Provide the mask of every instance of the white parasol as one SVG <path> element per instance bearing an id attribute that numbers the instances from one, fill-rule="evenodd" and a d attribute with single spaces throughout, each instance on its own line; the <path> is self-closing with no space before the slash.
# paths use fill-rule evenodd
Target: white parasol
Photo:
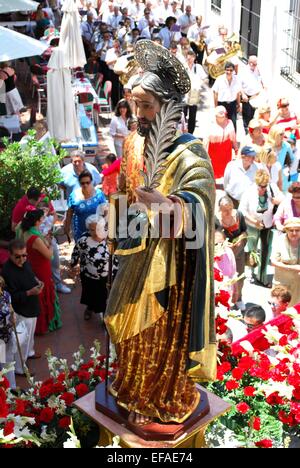
<path id="1" fill-rule="evenodd" d="M 84 67 L 86 60 L 80 28 L 80 18 L 76 4 L 74 0 L 65 0 L 62 10 L 64 13 L 62 21 L 60 36 L 60 46 L 65 52 L 67 62 L 65 65 L 71 68 Z"/>
<path id="2" fill-rule="evenodd" d="M 39 56 L 43 54 L 48 47 L 48 45 L 30 37 L 4 27 L 0 26 L 0 62 L 8 61 L 26 57 Z"/>
<path id="3" fill-rule="evenodd" d="M 66 59 L 64 51 L 59 48 L 55 48 L 50 59 L 48 66 L 50 69 L 47 74 L 47 91 L 48 103 L 47 118 L 49 131 L 52 137 L 56 139 L 60 142 L 66 141 L 75 140 L 81 136 L 80 130 L 77 118 L 71 82 L 71 71 L 67 64 L 66 67 Z"/>
<path id="4" fill-rule="evenodd" d="M 36 11 L 39 4 L 38 2 L 30 0 L 0 0 L 0 14 L 10 13 L 24 11 Z"/>

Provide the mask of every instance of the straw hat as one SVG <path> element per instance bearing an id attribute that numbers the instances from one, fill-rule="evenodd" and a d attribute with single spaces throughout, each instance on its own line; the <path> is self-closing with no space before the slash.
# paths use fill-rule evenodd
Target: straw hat
<path id="1" fill-rule="evenodd" d="M 288 220 L 284 223 L 284 230 L 287 231 L 294 228 L 299 228 L 300 230 L 300 218 L 295 217 Z"/>

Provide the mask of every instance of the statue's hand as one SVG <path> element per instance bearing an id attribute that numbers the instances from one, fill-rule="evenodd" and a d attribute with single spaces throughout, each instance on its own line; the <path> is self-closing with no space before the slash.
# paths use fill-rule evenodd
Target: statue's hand
<path id="1" fill-rule="evenodd" d="M 164 196 L 157 190 L 147 191 L 142 187 L 136 188 L 136 193 L 138 200 L 138 202 L 144 205 L 149 209 L 156 212 L 171 212 L 173 208 L 173 201 Z"/>

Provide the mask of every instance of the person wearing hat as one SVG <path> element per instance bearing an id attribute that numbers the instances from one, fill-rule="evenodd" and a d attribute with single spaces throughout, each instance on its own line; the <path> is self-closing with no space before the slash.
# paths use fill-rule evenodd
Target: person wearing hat
<path id="1" fill-rule="evenodd" d="M 250 121 L 248 129 L 249 130 L 248 134 L 245 138 L 242 143 L 242 146 L 249 146 L 254 147 L 257 153 L 261 151 L 262 147 L 266 144 L 266 139 L 263 133 L 261 124 L 258 120 L 254 119 Z"/>
<path id="2" fill-rule="evenodd" d="M 271 128 L 275 125 L 277 120 L 279 116 L 279 114 L 276 115 L 275 118 L 271 119 L 271 107 L 267 104 L 265 104 L 258 108 L 258 109 L 255 115 L 255 119 L 259 121 L 261 126 L 262 126 L 262 130 L 263 134 L 269 134 Z"/>
<path id="3" fill-rule="evenodd" d="M 296 114 L 290 109 L 290 104 L 288 98 L 282 98 L 277 102 L 277 107 L 279 111 L 279 116 L 276 122 L 276 124 L 280 126 L 282 130 L 284 130 L 286 138 L 288 138 L 291 132 L 295 134 L 297 140 L 300 140 L 300 120 Z"/>
<path id="4" fill-rule="evenodd" d="M 150 41 L 139 41 L 136 47 L 136 59 L 145 72 L 134 84 L 132 94 L 137 107 L 138 133 L 128 137 L 123 154 L 121 173 L 129 205 L 129 226 L 142 225 L 148 233 L 148 213 L 153 224 L 157 226 L 156 233 L 151 229 L 147 238 L 130 229 L 131 238 L 119 239 L 116 252 L 120 260 L 120 267 L 112 287 L 105 316 L 106 325 L 116 349 L 118 361 L 118 372 L 110 388 L 118 404 L 129 411 L 129 421 L 135 425 L 144 425 L 155 419 L 162 423 L 183 423 L 195 412 L 200 400 L 200 395 L 192 379 L 209 381 L 216 377 L 216 347 L 213 284 L 213 243 L 215 187 L 211 162 L 201 142 L 190 134 L 177 136 L 176 128 L 181 119 L 184 96 L 190 91 L 191 85 L 187 71 L 180 61 L 166 49 Z M 197 226 L 194 233 L 185 232 L 184 240 L 180 234 L 187 209 Z M 166 233 L 164 219 L 173 233 Z M 143 166 L 146 179 L 140 176 Z M 197 242 L 188 243 L 188 237 Z M 206 331 L 199 335 L 199 330 Z M 197 213 L 198 220 L 193 216 Z"/>
<path id="5" fill-rule="evenodd" d="M 238 209 L 240 201 L 244 192 L 253 184 L 258 167 L 255 163 L 255 159 L 257 155 L 256 150 L 252 147 L 246 146 L 241 149 L 241 158 L 235 160 L 230 162 L 227 166 L 225 170 L 224 179 L 224 189 L 227 194 L 233 201 L 235 209 Z"/>
<path id="6" fill-rule="evenodd" d="M 269 172 L 263 169 L 259 169 L 256 174 L 255 179 L 255 183 L 243 194 L 239 208 L 245 218 L 247 225 L 248 239 L 247 252 L 257 252 L 259 241 L 261 245 L 259 255 L 260 259 L 258 268 L 257 279 L 258 283 L 266 287 L 271 286 L 268 280 L 268 274 L 267 270 L 269 265 L 271 254 L 273 235 L 273 216 L 274 206 L 278 206 L 283 201 L 283 196 L 276 184 L 271 184 Z"/>
<path id="7" fill-rule="evenodd" d="M 87 12 L 86 21 L 82 22 L 80 27 L 81 29 L 81 34 L 85 51 L 85 53 L 88 60 L 93 50 L 93 39 L 95 30 L 94 23 L 94 16 L 92 11 L 88 11 L 90 12 Z"/>
<path id="8" fill-rule="evenodd" d="M 218 106 L 215 110 L 215 120 L 210 129 L 210 133 L 208 139 L 208 150 L 212 163 L 216 180 L 223 177 L 227 165 L 232 159 L 233 148 L 237 156 L 238 148 L 235 130 L 232 121 L 228 119 L 227 112 L 224 106 Z"/>
<path id="9" fill-rule="evenodd" d="M 264 86 L 263 85 L 262 78 L 260 72 L 258 68 L 258 61 L 257 56 L 249 56 L 248 65 L 242 69 L 241 73 L 239 73 L 239 77 L 241 81 L 242 89 L 242 112 L 244 127 L 246 134 L 248 133 L 248 127 L 249 123 L 254 117 L 255 112 L 255 108 L 251 104 L 251 99 L 258 97 L 262 91 Z"/>
<path id="10" fill-rule="evenodd" d="M 278 237 L 276 242 L 273 246 L 272 256 L 271 260 L 272 264 L 275 268 L 274 285 L 280 284 L 287 287 L 291 293 L 292 297 L 290 305 L 293 306 L 300 303 L 300 222 L 300 218 L 291 218 L 285 222 L 284 227 L 285 234 Z"/>

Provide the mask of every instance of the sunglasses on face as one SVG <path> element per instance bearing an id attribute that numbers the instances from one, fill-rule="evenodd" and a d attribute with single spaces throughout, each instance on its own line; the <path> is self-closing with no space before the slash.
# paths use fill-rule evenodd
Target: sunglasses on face
<path id="1" fill-rule="evenodd" d="M 282 305 L 272 302 L 272 301 L 268 301 L 268 304 L 273 308 L 278 308 Z"/>
<path id="2" fill-rule="evenodd" d="M 80 182 L 80 185 L 83 186 L 87 186 L 91 184 L 91 181 L 87 181 L 85 182 Z"/>
<path id="3" fill-rule="evenodd" d="M 17 260 L 19 260 L 23 258 L 25 259 L 29 256 L 26 254 L 18 255 L 14 254 L 14 258 Z"/>

